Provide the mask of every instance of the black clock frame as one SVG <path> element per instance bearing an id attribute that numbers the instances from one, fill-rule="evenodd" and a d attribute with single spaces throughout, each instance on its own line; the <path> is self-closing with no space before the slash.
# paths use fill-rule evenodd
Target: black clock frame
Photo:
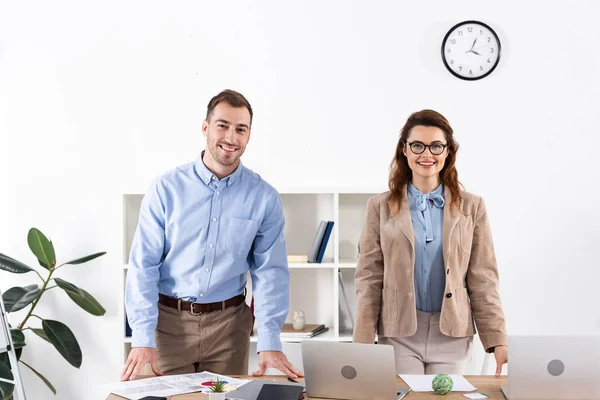
<path id="1" fill-rule="evenodd" d="M 494 30 L 488 25 L 480 21 L 474 20 L 466 20 L 458 23 L 448 30 L 442 42 L 441 49 L 441 54 L 442 60 L 446 68 L 451 74 L 460 79 L 470 81 L 474 81 L 482 79 L 488 76 L 495 70 L 499 63 L 501 58 L 501 43 L 498 36 Z M 459 27 L 468 24 L 478 24 L 488 29 L 492 34 L 495 38 L 498 44 L 498 55 L 496 61 L 490 70 L 484 74 L 478 77 L 468 77 L 462 76 L 451 69 L 446 59 L 444 49 L 449 36 L 453 32 Z"/>

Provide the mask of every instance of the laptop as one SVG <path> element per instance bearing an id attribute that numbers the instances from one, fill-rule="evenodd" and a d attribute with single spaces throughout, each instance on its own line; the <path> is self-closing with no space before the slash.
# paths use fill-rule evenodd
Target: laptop
<path id="1" fill-rule="evenodd" d="M 395 400 L 403 398 L 410 389 L 407 387 L 397 388 L 396 379 L 394 349 L 391 345 L 360 344 L 354 343 L 342 343 L 327 341 L 305 340 L 301 344 L 306 391 L 309 398 L 327 398 L 349 400 Z"/>
<path id="2" fill-rule="evenodd" d="M 567 336 L 509 336 L 508 343 L 509 353 L 508 376 L 508 387 L 502 385 L 501 389 L 506 398 L 510 400 L 545 399 L 558 399 L 562 400 L 571 399 L 600 399 L 600 335 L 571 335 Z"/>

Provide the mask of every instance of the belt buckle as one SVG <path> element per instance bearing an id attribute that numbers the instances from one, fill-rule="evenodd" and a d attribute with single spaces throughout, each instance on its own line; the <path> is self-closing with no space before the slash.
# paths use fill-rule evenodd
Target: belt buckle
<path id="1" fill-rule="evenodd" d="M 200 305 L 200 303 L 198 303 L 192 302 L 190 306 L 190 311 L 191 315 L 200 315 L 203 313 L 201 312 L 194 312 L 194 307 L 196 304 Z"/>

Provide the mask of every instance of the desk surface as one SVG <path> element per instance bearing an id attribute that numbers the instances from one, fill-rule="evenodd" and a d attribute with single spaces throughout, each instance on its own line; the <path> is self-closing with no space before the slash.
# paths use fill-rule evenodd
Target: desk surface
<path id="1" fill-rule="evenodd" d="M 475 376 L 466 376 L 467 380 L 479 389 L 476 392 L 487 394 L 491 400 L 504 400 L 504 396 L 500 390 L 500 385 L 507 385 L 507 377 L 503 376 L 499 377 L 474 375 Z M 444 396 L 437 395 L 432 392 L 425 392 L 417 393 L 411 391 L 404 399 L 410 400 L 415 399 L 457 400 L 463 400 L 468 399 L 462 395 L 466 392 L 452 392 Z M 208 395 L 193 393 L 191 394 L 173 396 L 169 399 L 176 400 L 203 400 L 208 399 Z M 267 376 L 260 378 L 256 378 L 245 376 L 231 376 L 235 378 L 246 379 L 265 379 L 286 381 L 286 378 L 282 376 Z M 121 400 L 124 398 L 110 394 L 106 400 Z M 407 386 L 401 378 L 397 377 L 397 386 Z M 310 400 L 327 400 L 329 399 L 310 398 Z"/>

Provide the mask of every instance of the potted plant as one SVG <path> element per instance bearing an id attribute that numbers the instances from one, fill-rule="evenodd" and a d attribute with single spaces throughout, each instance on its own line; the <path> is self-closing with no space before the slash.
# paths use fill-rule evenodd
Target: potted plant
<path id="1" fill-rule="evenodd" d="M 95 316 L 103 316 L 106 311 L 98 301 L 89 293 L 73 284 L 54 275 L 63 265 L 76 265 L 86 263 L 107 253 L 101 252 L 82 257 L 57 265 L 55 250 L 52 242 L 41 232 L 35 228 L 31 228 L 28 233 L 27 241 L 30 249 L 35 256 L 42 272 L 10 257 L 0 253 L 0 270 L 18 274 L 34 272 L 41 281 L 41 286 L 34 284 L 23 287 L 13 287 L 2 293 L 2 297 L 7 313 L 15 312 L 30 307 L 23 320 L 16 326 L 10 326 L 11 336 L 19 362 L 30 369 L 56 394 L 56 389 L 42 374 L 20 358 L 26 344 L 26 338 L 25 333 L 31 332 L 55 347 L 62 357 L 74 367 L 79 368 L 82 363 L 82 352 L 73 332 L 61 322 L 43 317 L 34 312 L 44 293 L 55 288 L 59 288 L 80 307 L 87 312 Z M 1 353 L 0 358 L 0 378 L 12 379 L 11 365 L 7 353 Z M 11 399 L 14 389 L 14 385 L 0 381 L 0 400 Z M 48 360 L 49 368 L 54 368 L 52 361 Z"/>
<path id="2" fill-rule="evenodd" d="M 225 400 L 225 383 L 217 378 L 210 390 L 209 396 L 209 400 Z"/>

